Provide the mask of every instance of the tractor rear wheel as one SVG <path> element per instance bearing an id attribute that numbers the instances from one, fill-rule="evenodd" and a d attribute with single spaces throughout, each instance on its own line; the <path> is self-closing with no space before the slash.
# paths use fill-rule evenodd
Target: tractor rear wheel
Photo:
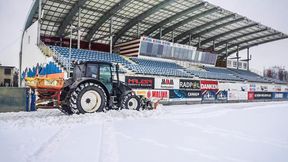
<path id="1" fill-rule="evenodd" d="M 105 92 L 102 87 L 96 84 L 92 83 L 84 83 L 86 84 L 82 84 L 75 89 L 71 94 L 70 101 L 69 99 L 69 104 L 73 113 L 78 114 L 92 113 L 99 112 L 103 112 L 105 107 L 107 104 L 107 96 Z"/>
<path id="2" fill-rule="evenodd" d="M 128 94 L 122 97 L 121 105 L 121 109 L 137 110 L 138 111 L 140 110 L 141 104 L 140 99 L 136 94 L 132 93 L 128 93 Z"/>

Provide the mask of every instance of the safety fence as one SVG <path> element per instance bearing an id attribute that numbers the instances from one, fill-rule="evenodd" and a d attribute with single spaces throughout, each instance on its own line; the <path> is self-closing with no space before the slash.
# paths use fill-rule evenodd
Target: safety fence
<path id="1" fill-rule="evenodd" d="M 28 111 L 34 111 L 36 110 L 36 106 L 35 105 L 36 99 L 35 92 L 31 90 L 28 88 L 18 88 L 4 87 L 0 87 L 0 112 L 9 112 Z"/>

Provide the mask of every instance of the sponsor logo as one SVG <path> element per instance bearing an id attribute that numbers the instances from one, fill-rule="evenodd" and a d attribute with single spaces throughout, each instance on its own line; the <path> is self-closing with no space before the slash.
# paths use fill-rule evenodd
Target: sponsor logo
<path id="1" fill-rule="evenodd" d="M 217 100 L 228 100 L 228 95 L 227 91 L 220 91 L 218 92 L 217 92 L 216 96 Z"/>
<path id="2" fill-rule="evenodd" d="M 272 93 L 268 92 L 255 92 L 254 95 L 254 99 L 272 99 Z"/>
<path id="3" fill-rule="evenodd" d="M 288 99 L 288 92 L 284 93 L 284 98 L 287 99 Z"/>
<path id="4" fill-rule="evenodd" d="M 179 90 L 170 90 L 170 98 L 181 99 L 186 99 L 197 98 L 201 98 L 201 91 L 195 91 Z"/>
<path id="5" fill-rule="evenodd" d="M 161 84 L 161 88 L 173 88 L 174 86 L 174 80 L 172 79 L 162 79 Z"/>
<path id="6" fill-rule="evenodd" d="M 268 91 L 268 87 L 266 86 L 261 86 L 260 89 L 261 87 L 261 91 Z"/>
<path id="7" fill-rule="evenodd" d="M 255 95 L 254 92 L 249 92 L 248 95 L 248 100 L 250 100 L 250 101 L 255 99 Z"/>
<path id="8" fill-rule="evenodd" d="M 281 92 L 282 89 L 281 86 L 275 86 L 274 89 L 274 91 L 279 92 Z"/>
<path id="9" fill-rule="evenodd" d="M 202 94 L 202 101 L 215 101 L 216 99 L 216 92 L 214 91 L 204 91 Z"/>
<path id="10" fill-rule="evenodd" d="M 255 98 L 267 98 L 268 97 L 269 98 L 273 96 L 270 94 L 261 94 L 255 93 L 254 97 L 255 95 Z"/>
<path id="11" fill-rule="evenodd" d="M 168 99 L 169 97 L 169 91 L 163 91 L 151 90 L 153 91 L 148 91 L 147 94 L 147 98 L 155 98 L 164 99 Z"/>
<path id="12" fill-rule="evenodd" d="M 276 99 L 283 99 L 284 97 L 284 93 L 273 93 L 273 98 Z"/>
<path id="13" fill-rule="evenodd" d="M 201 96 L 201 92 L 199 91 L 197 92 L 187 92 L 187 96 L 192 98 L 197 97 L 197 98 Z"/>
<path id="14" fill-rule="evenodd" d="M 135 90 L 135 93 L 140 96 L 143 96 L 150 99 L 162 99 L 164 100 L 169 99 L 169 91 L 167 90 Z"/>
<path id="15" fill-rule="evenodd" d="M 136 94 L 139 96 L 145 96 L 146 98 L 147 94 L 147 91 L 143 90 L 136 90 Z"/>
<path id="16" fill-rule="evenodd" d="M 186 80 L 180 79 L 179 85 L 180 89 L 191 90 L 199 90 L 200 88 L 200 81 L 196 80 Z"/>
<path id="17" fill-rule="evenodd" d="M 201 90 L 218 90 L 218 82 L 216 81 L 201 81 Z"/>
<path id="18" fill-rule="evenodd" d="M 256 91 L 256 84 L 250 84 L 249 89 L 249 91 Z"/>
<path id="19" fill-rule="evenodd" d="M 138 77 L 131 77 L 129 76 L 125 78 L 126 84 L 130 87 L 134 89 L 154 89 L 154 78 Z"/>

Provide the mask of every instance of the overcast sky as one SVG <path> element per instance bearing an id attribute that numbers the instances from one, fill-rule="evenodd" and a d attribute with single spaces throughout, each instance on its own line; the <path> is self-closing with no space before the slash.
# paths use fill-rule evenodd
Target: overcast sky
<path id="1" fill-rule="evenodd" d="M 1 24 L 0 29 L 0 61 L 3 65 L 7 65 L 18 66 L 18 58 L 20 46 L 21 31 L 23 28 L 29 10 L 33 0 L 0 0 L 0 20 Z M 228 10 L 238 13 L 251 19 L 278 30 L 287 34 L 288 34 L 288 20 L 287 22 L 288 14 L 288 0 L 218 0 L 206 0 L 214 4 L 220 6 Z M 276 42 L 258 46 L 251 49 L 251 54 L 253 55 L 252 68 L 262 71 L 264 67 L 276 65 L 286 66 L 286 70 L 288 67 L 288 40 L 284 40 Z M 244 53 L 243 57 L 246 57 L 246 53 L 242 51 L 242 55 Z"/>

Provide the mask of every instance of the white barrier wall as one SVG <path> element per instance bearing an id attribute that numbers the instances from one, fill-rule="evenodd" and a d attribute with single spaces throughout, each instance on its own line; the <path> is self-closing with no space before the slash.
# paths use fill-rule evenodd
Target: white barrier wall
<path id="1" fill-rule="evenodd" d="M 257 83 L 256 83 L 250 83 L 249 86 L 248 91 L 253 92 L 285 92 L 285 87 L 284 85 L 274 84 Z"/>
<path id="2" fill-rule="evenodd" d="M 234 91 L 246 91 L 247 93 L 248 89 L 248 84 L 242 83 L 223 83 L 219 82 L 219 90 Z"/>
<path id="3" fill-rule="evenodd" d="M 228 91 L 228 101 L 247 101 L 248 99 L 248 92 L 238 91 Z"/>
<path id="4" fill-rule="evenodd" d="M 22 60 L 22 73 L 26 68 L 30 68 L 34 66 L 38 63 L 42 64 L 43 63 L 48 63 L 46 62 L 50 59 L 49 58 L 42 54 L 41 50 L 38 48 L 37 43 L 37 39 L 38 21 L 36 21 L 25 31 L 23 39 L 23 43 Z"/>

